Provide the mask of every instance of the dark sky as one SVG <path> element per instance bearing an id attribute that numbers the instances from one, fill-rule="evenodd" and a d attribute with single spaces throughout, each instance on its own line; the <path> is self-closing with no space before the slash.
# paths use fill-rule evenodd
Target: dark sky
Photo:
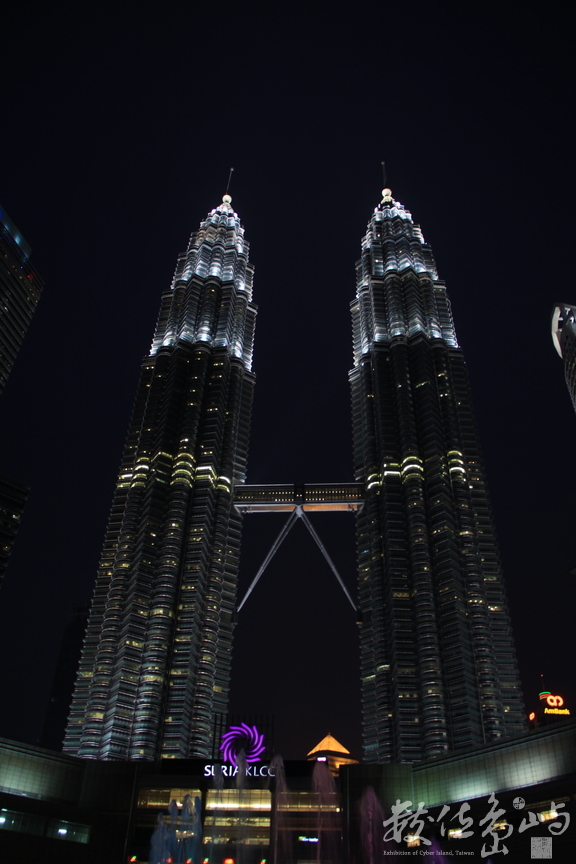
<path id="1" fill-rule="evenodd" d="M 191 232 L 222 197 L 231 165 L 235 170 L 231 192 L 250 242 L 259 312 L 255 351 L 256 388 L 249 482 L 352 481 L 349 370 L 352 360 L 349 308 L 361 238 L 382 189 L 380 160 L 387 162 L 389 185 L 422 228 L 450 292 L 459 340 L 467 357 L 501 548 L 526 700 L 533 706 L 540 674 L 576 708 L 572 653 L 576 603 L 575 478 L 576 419 L 550 335 L 550 316 L 555 301 L 576 302 L 574 271 L 574 55 L 570 24 L 554 4 L 517 7 L 429 2 L 404 4 L 270 4 L 265 13 L 247 4 L 166 4 L 155 6 L 95 4 L 13 5 L 3 19 L 0 200 L 33 248 L 33 261 L 46 282 L 43 297 L 0 405 L 0 473 L 31 484 L 29 503 L 0 597 L 0 735 L 34 743 L 40 733 L 62 632 L 73 605 L 89 601 L 141 362 L 152 338 L 160 298 Z M 302 525 L 298 526 L 240 615 L 233 664 L 232 710 L 276 714 L 276 747 L 287 757 L 301 757 L 329 730 L 360 757 L 358 638 L 353 612 Z M 315 523 L 351 590 L 356 582 L 353 516 L 318 516 Z M 253 515 L 245 523 L 241 581 L 249 583 L 285 517 Z"/>

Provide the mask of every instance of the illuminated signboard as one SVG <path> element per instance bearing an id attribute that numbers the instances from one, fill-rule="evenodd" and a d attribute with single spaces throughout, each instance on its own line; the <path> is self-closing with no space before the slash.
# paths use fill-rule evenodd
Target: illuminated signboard
<path id="1" fill-rule="evenodd" d="M 539 698 L 541 701 L 545 701 L 546 705 L 544 708 L 544 714 L 563 715 L 567 716 L 571 714 L 570 710 L 564 707 L 564 700 L 562 696 L 550 694 L 550 691 L 544 691 L 539 694 Z"/>
<path id="2" fill-rule="evenodd" d="M 230 762 L 235 768 L 238 763 L 238 756 L 241 750 L 244 750 L 246 764 L 252 764 L 261 761 L 262 754 L 265 750 L 264 735 L 258 731 L 257 726 L 250 726 L 244 722 L 237 726 L 230 726 L 229 730 L 222 736 L 220 747 L 224 760 Z"/>
<path id="3" fill-rule="evenodd" d="M 236 777 L 239 772 L 239 766 L 206 764 L 204 767 L 204 777 L 214 777 L 218 776 L 225 777 Z M 262 765 L 245 765 L 245 775 L 248 777 L 276 777 L 275 772 L 272 765 L 260 764 Z"/>
<path id="4" fill-rule="evenodd" d="M 262 755 L 265 750 L 264 735 L 258 731 L 257 726 L 251 726 L 245 723 L 235 726 L 230 726 L 227 732 L 222 735 L 220 749 L 223 760 L 231 764 L 228 765 L 204 765 L 204 776 L 213 776 L 234 777 L 240 772 L 238 763 L 241 750 L 244 754 L 243 762 L 246 776 L 263 777 L 267 776 L 274 777 L 275 773 L 268 764 L 257 765 L 261 760 Z"/>

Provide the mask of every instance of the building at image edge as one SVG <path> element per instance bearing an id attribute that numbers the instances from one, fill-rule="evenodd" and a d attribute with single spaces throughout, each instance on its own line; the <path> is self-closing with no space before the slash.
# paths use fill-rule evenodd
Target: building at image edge
<path id="1" fill-rule="evenodd" d="M 576 410 L 576 306 L 564 303 L 558 303 L 554 308 L 552 318 L 552 339 L 557 352 L 564 362 L 564 369 L 566 382 L 573 404 Z"/>

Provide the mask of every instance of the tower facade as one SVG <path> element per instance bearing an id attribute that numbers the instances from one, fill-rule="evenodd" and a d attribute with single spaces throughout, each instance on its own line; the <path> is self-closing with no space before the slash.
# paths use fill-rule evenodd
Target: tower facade
<path id="1" fill-rule="evenodd" d="M 552 338 L 557 351 L 564 362 L 564 368 L 566 381 L 573 404 L 576 410 L 576 307 L 561 302 L 554 307 L 552 319 Z"/>
<path id="2" fill-rule="evenodd" d="M 357 296 L 352 304 L 354 367 L 351 372 L 356 480 L 365 485 L 365 501 L 357 516 L 359 571 L 359 603 L 362 614 L 361 643 L 362 704 L 365 760 L 375 762 L 414 762 L 452 750 L 470 747 L 520 733 L 524 727 L 523 708 L 511 629 L 464 358 L 458 344 L 446 289 L 438 277 L 432 253 L 408 211 L 386 190 L 368 225 L 357 270 Z"/>
<path id="3" fill-rule="evenodd" d="M 0 476 L 0 582 L 3 580 L 8 562 L 20 523 L 29 491 L 29 487 Z"/>
<path id="4" fill-rule="evenodd" d="M 4 390 L 11 370 L 25 336 L 43 288 L 43 282 L 30 262 L 31 248 L 4 209 L 0 205 L 0 395 Z M 0 583 L 3 579 L 29 491 L 29 487 L 0 476 Z"/>
<path id="5" fill-rule="evenodd" d="M 171 288 L 164 294 L 152 347 L 142 363 L 141 377 L 116 488 L 63 750 L 89 759 L 136 759 L 208 757 L 212 748 L 213 715 L 227 710 L 232 637 L 240 540 L 241 516 L 233 505 L 234 484 L 245 479 L 254 376 L 251 371 L 256 308 L 252 302 L 252 269 L 242 226 L 227 194 L 191 237 L 186 253 L 179 258 Z"/>
<path id="6" fill-rule="evenodd" d="M 1 206 L 0 207 L 0 394 L 4 390 L 7 379 L 26 333 L 42 291 L 43 283 L 30 261 L 31 248 Z"/>

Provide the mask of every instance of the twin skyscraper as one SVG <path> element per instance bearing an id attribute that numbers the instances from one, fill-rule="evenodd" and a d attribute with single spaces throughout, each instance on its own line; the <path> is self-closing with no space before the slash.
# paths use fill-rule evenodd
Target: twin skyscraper
<path id="1" fill-rule="evenodd" d="M 356 485 L 360 491 L 357 524 L 364 759 L 370 762 L 414 762 L 522 733 L 524 716 L 511 629 L 464 359 L 456 337 L 447 292 L 437 273 L 432 253 L 408 211 L 386 189 L 368 224 L 357 269 L 356 299 L 352 302 L 354 365 L 351 371 Z M 210 757 L 217 716 L 227 712 L 242 519 L 253 389 L 252 357 L 256 312 L 252 297 L 252 269 L 242 226 L 227 194 L 191 237 L 186 253 L 179 258 L 171 288 L 164 293 L 152 347 L 145 359 L 111 511 L 65 742 L 65 751 L 85 758 L 125 760 Z"/>

